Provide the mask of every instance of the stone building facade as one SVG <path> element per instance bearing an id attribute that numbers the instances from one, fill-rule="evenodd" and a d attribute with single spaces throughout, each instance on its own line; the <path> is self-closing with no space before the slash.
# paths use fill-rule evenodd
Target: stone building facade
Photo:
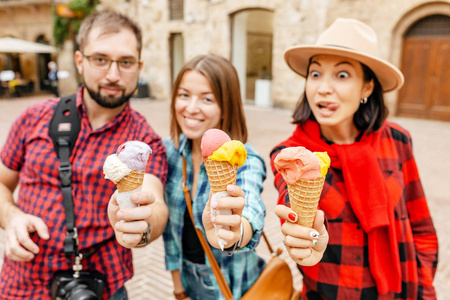
<path id="1" fill-rule="evenodd" d="M 378 34 L 380 55 L 403 70 L 405 62 L 405 55 L 414 55 L 404 50 L 405 39 L 409 31 L 422 20 L 435 16 L 446 18 L 440 24 L 447 28 L 437 33 L 431 28 L 427 37 L 432 41 L 437 38 L 441 41 L 439 65 L 449 63 L 450 35 L 450 12 L 450 0 L 432 1 L 426 0 L 185 0 L 102 0 L 99 9 L 112 8 L 130 16 L 142 26 L 144 35 L 142 58 L 145 63 L 140 78 L 149 85 L 151 97 L 160 100 L 170 100 L 171 84 L 181 64 L 197 54 L 212 53 L 224 56 L 232 61 L 238 71 L 242 87 L 242 94 L 247 103 L 254 103 L 258 105 L 293 108 L 303 90 L 304 80 L 289 69 L 284 62 L 283 53 L 289 47 L 297 44 L 314 43 L 318 35 L 338 17 L 357 18 L 372 27 Z M 24 23 L 16 27 L 16 35 L 33 40 L 36 36 L 36 29 L 24 25 L 26 18 L 10 17 L 12 10 L 16 15 L 20 9 L 25 15 L 30 8 L 14 8 L 9 12 L 0 6 L 1 23 L 5 23 L 3 14 L 11 20 Z M 439 115 L 436 119 L 450 120 L 450 96 L 449 88 L 443 88 L 430 110 L 448 110 L 448 114 Z M 396 115 L 400 106 L 399 92 L 393 92 L 386 95 L 386 99 L 391 112 Z M 448 80 L 448 68 L 441 68 L 430 73 L 437 77 L 438 86 L 450 86 Z M 45 20 L 40 31 L 51 36 L 51 24 L 48 13 L 44 10 L 48 3 L 37 10 Z M 435 118 L 432 114 L 421 115 L 408 108 L 420 108 L 425 103 L 406 103 L 406 115 L 418 117 Z M 419 72 L 410 72 L 405 78 L 419 78 L 422 69 L 428 66 L 417 66 Z M 66 55 L 65 59 L 59 59 L 60 70 L 69 65 L 70 55 Z M 5 26 L 0 26 L 0 37 L 6 34 Z M 434 18 L 424 26 L 432 27 Z M 263 95 L 264 102 L 259 101 L 258 95 Z M 421 48 L 426 49 L 430 44 L 424 44 Z M 258 93 L 258 88 L 262 88 L 263 93 Z M 14 0 L 20 2 L 33 0 Z"/>
<path id="2" fill-rule="evenodd" d="M 50 0 L 0 0 L 0 37 L 8 36 L 34 42 L 38 42 L 46 44 L 51 44 L 53 28 L 53 23 Z M 51 60 L 57 60 L 57 55 L 44 54 L 22 53 L 0 54 L 0 71 L 11 69 L 21 72 L 24 79 L 31 80 L 37 83 L 45 79 L 48 72 L 47 63 Z M 39 90 L 39 84 L 35 87 Z"/>

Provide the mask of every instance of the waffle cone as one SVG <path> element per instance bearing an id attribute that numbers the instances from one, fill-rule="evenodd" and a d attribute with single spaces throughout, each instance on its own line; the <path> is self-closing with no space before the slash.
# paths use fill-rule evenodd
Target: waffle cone
<path id="1" fill-rule="evenodd" d="M 215 193 L 223 191 L 226 191 L 226 186 L 232 184 L 233 186 L 236 182 L 237 169 L 237 165 L 232 165 L 226 161 L 214 161 L 208 158 L 204 162 L 212 192 Z"/>
<path id="2" fill-rule="evenodd" d="M 314 180 L 310 180 L 304 181 L 301 180 L 292 185 L 288 183 L 288 190 L 291 208 L 297 213 L 298 217 L 297 223 L 300 225 L 311 228 L 313 224 L 324 182 L 325 176 L 318 178 Z"/>
<path id="3" fill-rule="evenodd" d="M 135 190 L 141 186 L 143 182 L 144 172 L 139 172 L 135 170 L 132 170 L 131 173 L 126 176 L 121 180 L 117 183 L 117 188 L 119 193 L 127 192 Z"/>

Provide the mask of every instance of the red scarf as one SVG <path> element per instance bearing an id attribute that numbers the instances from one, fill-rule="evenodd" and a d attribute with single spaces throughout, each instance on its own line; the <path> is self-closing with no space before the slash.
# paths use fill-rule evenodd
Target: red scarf
<path id="1" fill-rule="evenodd" d="M 380 130 L 374 133 L 363 135 L 360 141 L 348 145 L 328 144 L 322 140 L 318 122 L 308 121 L 304 124 L 298 126 L 293 135 L 288 140 L 286 145 L 303 146 L 312 151 L 327 152 L 331 159 L 331 167 L 342 170 L 345 185 L 350 204 L 354 212 L 368 236 L 369 266 L 376 283 L 379 294 L 385 294 L 389 291 L 401 292 L 401 268 L 395 228 L 394 208 L 396 204 L 389 195 L 388 189 L 377 159 L 377 152 L 380 141 L 381 135 L 386 125 L 386 121 Z"/>

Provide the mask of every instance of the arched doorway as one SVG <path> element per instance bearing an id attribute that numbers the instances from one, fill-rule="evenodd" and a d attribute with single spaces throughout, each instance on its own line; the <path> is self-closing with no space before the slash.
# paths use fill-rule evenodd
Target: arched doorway
<path id="1" fill-rule="evenodd" d="M 231 60 L 237 71 L 239 76 L 241 87 L 241 93 L 243 101 L 249 103 L 254 103 L 255 99 L 255 84 L 258 79 L 263 79 L 270 80 L 272 72 L 273 25 L 273 12 L 261 9 L 248 9 L 234 13 L 231 17 L 232 30 L 231 34 L 232 46 Z"/>
<path id="2" fill-rule="evenodd" d="M 170 53 L 169 53 L 171 60 L 171 85 L 173 85 L 178 74 L 178 73 L 185 62 L 184 59 L 184 39 L 181 33 L 172 33 L 170 34 L 169 45 L 169 49 Z"/>
<path id="3" fill-rule="evenodd" d="M 405 84 L 399 93 L 398 107 L 397 114 L 403 116 L 429 119 L 450 121 L 450 17 L 443 15 L 432 15 L 424 18 L 413 24 L 406 32 L 404 37 L 401 69 L 405 77 Z"/>

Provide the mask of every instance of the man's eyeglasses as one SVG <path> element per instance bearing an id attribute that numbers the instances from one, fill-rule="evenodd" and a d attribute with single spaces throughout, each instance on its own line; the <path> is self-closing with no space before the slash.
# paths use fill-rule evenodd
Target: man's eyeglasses
<path id="1" fill-rule="evenodd" d="M 91 67 L 96 69 L 105 71 L 109 70 L 113 62 L 116 62 L 118 68 L 120 72 L 133 73 L 138 73 L 141 62 L 137 61 L 133 58 L 126 58 L 118 60 L 112 60 L 111 58 L 99 55 L 86 55 L 82 53 L 83 57 L 87 59 Z"/>

